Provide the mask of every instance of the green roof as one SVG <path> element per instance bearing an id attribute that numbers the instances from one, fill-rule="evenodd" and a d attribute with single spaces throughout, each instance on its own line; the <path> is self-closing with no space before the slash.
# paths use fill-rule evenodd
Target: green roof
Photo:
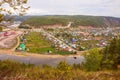
<path id="1" fill-rule="evenodd" d="M 22 50 L 26 50 L 24 49 L 26 48 L 24 43 L 21 43 L 20 46 L 21 49 L 22 47 Z"/>

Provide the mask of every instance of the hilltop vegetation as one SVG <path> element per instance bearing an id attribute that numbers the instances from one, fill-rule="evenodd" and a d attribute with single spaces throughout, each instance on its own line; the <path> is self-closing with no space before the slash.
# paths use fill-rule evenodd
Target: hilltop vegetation
<path id="1" fill-rule="evenodd" d="M 74 27 L 81 26 L 85 26 L 100 27 L 108 27 L 106 26 L 115 27 L 119 27 L 120 25 L 120 20 L 119 18 L 109 17 L 95 16 L 82 16 L 78 15 L 74 16 L 62 16 L 58 15 L 60 16 L 34 16 L 30 18 L 29 18 L 22 23 L 21 25 L 26 24 L 28 24 L 32 26 L 37 27 L 49 25 L 54 25 L 58 24 L 59 25 L 66 26 L 69 22 L 73 22 L 72 25 Z"/>
<path id="2" fill-rule="evenodd" d="M 57 65 L 57 66 L 53 68 L 53 67 L 47 65 L 43 65 L 42 67 L 31 65 L 33 64 L 21 64 L 17 62 L 13 61 L 8 61 L 9 60 L 5 61 L 0 61 L 0 80 L 94 80 L 92 79 L 99 80 L 111 80 L 109 79 L 115 80 L 119 80 L 120 78 L 120 73 L 119 69 L 118 71 L 107 71 L 103 70 L 105 71 L 92 72 L 88 72 L 77 67 L 68 65 L 68 64 L 65 63 L 67 62 L 62 62 Z"/>
<path id="3" fill-rule="evenodd" d="M 120 36 L 118 36 L 118 37 L 113 39 L 110 43 L 110 45 L 106 46 L 103 51 L 104 56 L 103 61 L 103 65 L 108 67 L 112 67 L 118 65 L 120 65 Z"/>

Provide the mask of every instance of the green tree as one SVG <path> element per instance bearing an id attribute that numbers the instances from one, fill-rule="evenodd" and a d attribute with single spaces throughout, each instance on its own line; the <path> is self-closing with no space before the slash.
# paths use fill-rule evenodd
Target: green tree
<path id="1" fill-rule="evenodd" d="M 103 54 L 104 56 L 102 64 L 104 67 L 111 68 L 116 67 L 119 63 L 120 65 L 120 38 L 118 37 L 116 38 L 114 38 L 110 43 L 110 45 L 106 46 L 104 50 L 103 49 Z"/>
<path id="2" fill-rule="evenodd" d="M 99 50 L 96 48 L 94 49 L 89 51 L 89 54 L 86 53 L 84 56 L 85 57 L 85 61 L 83 63 L 83 67 L 88 71 L 96 71 L 100 69 L 101 68 L 101 64 L 103 56 L 100 52 L 99 54 Z"/>

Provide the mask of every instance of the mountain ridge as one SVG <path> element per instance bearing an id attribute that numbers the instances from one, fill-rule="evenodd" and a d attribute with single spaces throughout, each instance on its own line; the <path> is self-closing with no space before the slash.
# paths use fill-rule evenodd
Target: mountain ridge
<path id="1" fill-rule="evenodd" d="M 52 25 L 61 24 L 62 26 L 66 26 L 69 22 L 73 22 L 72 25 L 72 27 L 82 26 L 86 26 L 99 27 L 120 27 L 120 18 L 113 17 L 99 16 L 90 16 L 76 15 L 75 16 L 73 15 L 69 16 L 71 15 L 49 15 L 45 16 L 30 16 L 24 20 L 23 19 L 23 23 L 20 25 L 27 24 L 33 26 L 43 26 Z"/>

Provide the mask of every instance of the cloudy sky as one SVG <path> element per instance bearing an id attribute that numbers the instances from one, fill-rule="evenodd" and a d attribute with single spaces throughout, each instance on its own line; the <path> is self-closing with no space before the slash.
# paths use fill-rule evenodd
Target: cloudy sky
<path id="1" fill-rule="evenodd" d="M 28 15 L 93 15 L 97 16 L 95 15 L 104 16 L 109 16 L 120 17 L 120 0 L 28 0 L 28 5 L 31 7 L 29 11 L 28 10 Z"/>

